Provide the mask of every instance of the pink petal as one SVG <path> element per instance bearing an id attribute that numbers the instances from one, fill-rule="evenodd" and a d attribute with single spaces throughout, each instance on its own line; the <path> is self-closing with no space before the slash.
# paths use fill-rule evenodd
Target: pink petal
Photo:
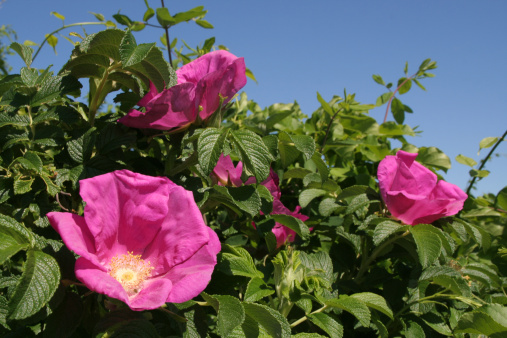
<path id="1" fill-rule="evenodd" d="M 132 297 L 128 299 L 127 303 L 132 310 L 140 311 L 145 310 L 156 309 L 166 303 L 165 296 L 166 295 L 170 294 L 173 287 L 171 280 L 164 278 L 158 278 L 156 279 L 146 280 L 143 285 L 142 289 L 139 293 Z"/>
<path id="2" fill-rule="evenodd" d="M 66 246 L 77 254 L 88 259 L 96 264 L 99 264 L 96 254 L 95 243 L 93 236 L 89 230 L 83 217 L 71 213 L 57 212 L 51 212 L 47 214 L 50 223 L 53 227 L 60 235 Z"/>
<path id="3" fill-rule="evenodd" d="M 166 217 L 161 222 L 160 228 L 156 235 L 147 246 L 143 254 L 143 259 L 148 259 L 155 268 L 154 274 L 162 274 L 168 271 L 175 266 L 189 259 L 205 245 L 209 240 L 209 227 L 205 225 L 200 211 L 194 201 L 192 192 L 186 190 L 180 186 L 174 185 L 169 192 L 169 194 L 163 201 L 159 199 L 158 204 L 163 204 L 167 210 Z"/>
<path id="4" fill-rule="evenodd" d="M 172 87 L 163 91 L 151 99 L 147 104 L 145 113 L 136 110 L 132 110 L 125 116 L 117 121 L 129 127 L 138 128 L 149 128 L 163 130 L 168 130 L 186 125 L 194 122 L 197 116 L 195 97 L 195 85 L 188 83 L 184 83 Z"/>
<path id="5" fill-rule="evenodd" d="M 236 168 L 229 155 L 225 156 L 222 153 L 216 165 L 211 174 L 211 178 L 216 184 L 225 186 L 230 185 L 237 187 L 241 186 L 243 183 L 241 179 L 243 165 L 240 160 Z"/>
<path id="6" fill-rule="evenodd" d="M 164 277 L 170 279 L 173 284 L 173 288 L 166 300 L 167 302 L 178 303 L 184 302 L 193 298 L 200 294 L 206 287 L 211 279 L 211 275 L 217 262 L 217 255 L 221 248 L 220 242 L 215 232 L 208 228 L 209 238 L 209 242 L 198 250 L 191 258 L 186 261 L 174 266 Z"/>
<path id="7" fill-rule="evenodd" d="M 229 102 L 232 98 L 247 82 L 245 72 L 246 68 L 243 58 L 239 58 L 228 52 L 220 50 L 208 53 L 189 63 L 177 70 L 178 83 L 190 82 L 196 85 L 196 108 L 200 111 L 199 116 L 204 120 L 214 113 L 220 107 L 220 95 L 224 98 L 226 98 L 223 104 Z"/>
<path id="8" fill-rule="evenodd" d="M 138 106 L 145 107 L 154 97 L 158 95 L 158 91 L 155 85 L 150 80 L 149 86 L 149 90 L 145 95 L 137 104 Z"/>
<path id="9" fill-rule="evenodd" d="M 171 189 L 177 186 L 166 178 L 149 176 L 133 173 L 127 170 L 121 170 L 80 181 L 81 195 L 86 203 L 84 217 L 91 234 L 95 239 L 97 253 L 103 264 L 109 264 L 110 259 L 117 254 L 125 254 L 128 250 L 140 255 L 160 232 L 161 225 L 165 220 L 170 212 L 167 201 Z"/>

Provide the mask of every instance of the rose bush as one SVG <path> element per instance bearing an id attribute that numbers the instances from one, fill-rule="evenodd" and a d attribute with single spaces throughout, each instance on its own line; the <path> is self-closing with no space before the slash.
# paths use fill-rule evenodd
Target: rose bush
<path id="1" fill-rule="evenodd" d="M 159 93 L 154 85 L 150 84 L 150 91 L 137 104 L 145 108 L 145 112 L 133 109 L 125 116 L 118 121 L 127 126 L 137 128 L 149 128 L 163 130 L 168 130 L 186 126 L 192 123 L 197 119 L 204 120 L 211 116 L 219 108 L 229 102 L 236 93 L 246 84 L 245 65 L 243 58 L 239 58 L 227 51 L 219 50 L 204 55 L 176 70 L 178 84 Z"/>
<path id="2" fill-rule="evenodd" d="M 428 224 L 442 217 L 454 215 L 459 212 L 468 196 L 456 185 L 438 179 L 432 171 L 415 161 L 418 155 L 399 150 L 395 156 L 386 156 L 380 163 L 377 171 L 381 196 L 386 206 L 393 216 L 407 224 L 412 225 L 424 223 Z"/>
<path id="3" fill-rule="evenodd" d="M 221 245 L 215 232 L 206 226 L 191 193 L 163 177 L 152 177 L 139 174 L 126 170 L 120 170 L 80 181 L 80 194 L 86 204 L 83 218 L 73 213 L 59 212 L 52 212 L 47 215 L 52 226 L 58 232 L 69 249 L 80 255 L 76 262 L 75 269 L 76 277 L 91 290 L 121 300 L 134 310 L 156 309 L 166 302 L 184 302 L 198 295 L 207 285 L 211 277 Z"/>

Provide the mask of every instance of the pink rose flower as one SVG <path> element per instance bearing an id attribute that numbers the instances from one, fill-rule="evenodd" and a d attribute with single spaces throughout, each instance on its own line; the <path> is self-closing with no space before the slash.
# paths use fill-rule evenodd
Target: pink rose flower
<path id="1" fill-rule="evenodd" d="M 241 178 L 243 168 L 243 164 L 240 160 L 236 167 L 235 167 L 229 155 L 225 156 L 221 154 L 217 164 L 210 175 L 212 180 L 214 184 L 225 186 L 231 186 L 238 187 L 243 185 Z"/>
<path id="2" fill-rule="evenodd" d="M 280 199 L 281 197 L 281 191 L 279 187 L 279 178 L 273 169 L 270 169 L 270 176 L 260 184 L 264 185 L 270 191 L 273 198 L 273 209 L 271 214 L 283 214 L 292 216 L 299 219 L 303 222 L 310 218 L 307 216 L 299 213 L 302 207 L 297 206 L 294 211 L 290 211 L 287 207 L 284 206 Z M 277 222 L 276 223 L 272 230 L 272 231 L 276 238 L 278 248 L 288 242 L 293 242 L 296 237 L 296 232 L 293 230 Z M 255 178 L 253 177 L 247 180 L 246 184 L 255 183 Z M 313 227 L 308 230 L 313 230 Z"/>
<path id="3" fill-rule="evenodd" d="M 442 180 L 437 181 L 437 177 L 432 171 L 415 161 L 417 155 L 400 150 L 395 156 L 387 156 L 380 163 L 378 169 L 378 177 L 380 190 L 382 198 L 388 209 L 394 217 L 409 225 L 428 224 L 442 217 L 454 215 L 459 212 L 468 196 L 457 186 Z"/>
<path id="4" fill-rule="evenodd" d="M 150 90 L 138 104 L 146 109 L 145 113 L 134 109 L 118 121 L 127 126 L 137 128 L 149 128 L 163 130 L 169 130 L 175 128 L 183 127 L 192 123 L 198 118 L 204 120 L 211 116 L 220 106 L 220 95 L 224 100 L 221 105 L 228 103 L 237 92 L 246 84 L 245 65 L 243 58 L 239 58 L 226 51 L 218 50 L 204 55 L 176 70 L 178 84 L 159 93 L 154 86 L 150 84 Z"/>
<path id="5" fill-rule="evenodd" d="M 123 301 L 133 310 L 155 309 L 167 302 L 180 303 L 191 299 L 201 293 L 207 285 L 217 261 L 216 257 L 221 248 L 219 239 L 213 230 L 206 226 L 199 210 L 193 198 L 193 194 L 164 177 L 150 177 L 125 170 L 121 170 L 80 181 L 80 194 L 85 202 L 84 217 L 64 212 L 52 212 L 47 215 L 52 226 L 61 236 L 66 246 L 80 256 L 76 262 L 75 269 L 76 277 L 91 290 Z"/>

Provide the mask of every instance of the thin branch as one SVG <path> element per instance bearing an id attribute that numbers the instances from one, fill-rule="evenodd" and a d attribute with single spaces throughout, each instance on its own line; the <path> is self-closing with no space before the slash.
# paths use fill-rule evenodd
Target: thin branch
<path id="1" fill-rule="evenodd" d="M 386 112 L 383 123 L 385 123 L 387 120 L 390 106 L 391 106 L 392 101 L 399 90 L 407 81 L 411 80 L 415 77 L 416 77 L 418 73 L 415 74 L 405 79 L 396 89 L 391 96 L 388 102 Z"/>
<path id="2" fill-rule="evenodd" d="M 325 136 L 324 140 L 321 147 L 321 152 L 323 152 L 324 147 L 327 141 L 328 135 L 332 124 L 337 115 L 342 109 L 341 107 L 340 109 L 336 111 L 336 112 L 332 117 L 328 125 Z"/>
<path id="3" fill-rule="evenodd" d="M 483 159 L 479 168 L 478 167 L 478 171 L 482 170 L 482 169 L 500 143 L 504 140 L 507 135 L 507 129 L 504 133 L 492 148 L 485 158 Z M 467 190 L 466 191 L 467 195 L 469 195 L 472 188 L 477 178 L 477 176 L 475 176 L 470 183 L 470 184 Z"/>
<path id="4" fill-rule="evenodd" d="M 170 66 L 172 67 L 172 60 L 170 43 L 169 34 L 169 28 L 170 27 L 166 26 L 164 28 L 166 35 L 165 33 L 167 48 L 168 54 Z M 162 6 L 163 7 L 165 7 L 164 2 L 164 0 L 161 0 Z"/>

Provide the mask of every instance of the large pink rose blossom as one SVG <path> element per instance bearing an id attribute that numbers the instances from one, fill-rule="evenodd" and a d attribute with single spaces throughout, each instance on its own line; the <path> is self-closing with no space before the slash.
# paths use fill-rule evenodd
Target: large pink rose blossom
<path id="1" fill-rule="evenodd" d="M 283 214 L 292 216 L 299 219 L 304 222 L 310 217 L 299 213 L 302 207 L 297 206 L 294 211 L 290 211 L 281 201 L 281 191 L 279 185 L 279 178 L 273 169 L 270 169 L 270 176 L 260 184 L 264 185 L 268 189 L 273 197 L 273 209 L 271 214 Z M 296 232 L 293 230 L 277 222 L 276 223 L 272 230 L 272 231 L 276 238 L 277 244 L 277 248 L 288 242 L 293 242 L 296 237 Z M 255 183 L 255 178 L 253 177 L 247 180 L 246 184 Z M 308 230 L 313 230 L 313 227 Z"/>
<path id="2" fill-rule="evenodd" d="M 150 84 L 150 90 L 137 105 L 145 107 L 146 113 L 134 109 L 118 121 L 127 126 L 137 128 L 148 128 L 166 130 L 183 127 L 192 123 L 198 118 L 204 120 L 211 116 L 220 106 L 221 96 L 223 100 L 222 105 L 228 103 L 237 92 L 246 84 L 245 65 L 243 58 L 239 58 L 227 51 L 219 50 L 204 55 L 176 70 L 178 84 L 159 93 L 154 86 Z"/>
<path id="3" fill-rule="evenodd" d="M 80 181 L 80 194 L 85 202 L 84 218 L 75 214 L 62 212 L 52 212 L 47 215 L 52 226 L 61 236 L 66 246 L 80 256 L 76 262 L 75 269 L 76 277 L 91 290 L 123 301 L 133 310 L 155 309 L 167 302 L 180 303 L 191 299 L 202 292 L 210 280 L 221 247 L 217 235 L 205 224 L 191 192 L 186 190 L 164 177 L 150 177 L 125 170 L 121 170 Z"/>
<path id="4" fill-rule="evenodd" d="M 395 156 L 388 156 L 380 162 L 378 169 L 378 177 L 380 190 L 383 200 L 391 214 L 396 218 L 409 225 L 428 224 L 442 217 L 454 215 L 462 209 L 467 196 L 459 187 L 442 180 L 438 181 L 436 176 L 432 171 L 415 161 L 417 155 L 400 150 Z"/>
<path id="5" fill-rule="evenodd" d="M 243 168 L 243 164 L 240 160 L 236 167 L 235 167 L 229 155 L 225 156 L 221 154 L 217 163 L 217 164 L 210 175 L 212 180 L 216 184 L 226 186 L 231 186 L 238 187 L 243 185 L 241 178 Z"/>

